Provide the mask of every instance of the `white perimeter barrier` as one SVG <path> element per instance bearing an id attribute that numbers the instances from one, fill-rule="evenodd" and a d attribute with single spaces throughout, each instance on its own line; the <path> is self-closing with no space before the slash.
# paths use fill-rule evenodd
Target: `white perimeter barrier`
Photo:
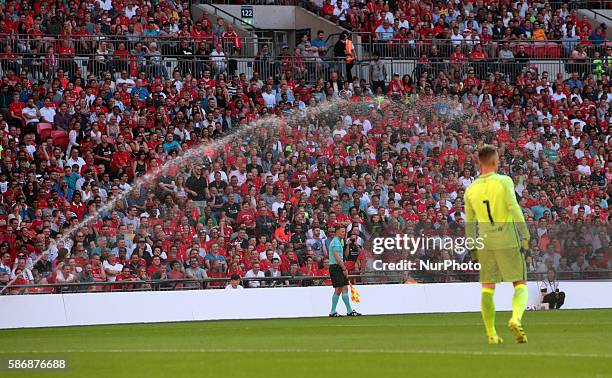
<path id="1" fill-rule="evenodd" d="M 156 322 L 191 321 L 227 319 L 289 318 L 326 316 L 329 310 L 332 291 L 331 287 L 298 287 L 261 289 L 146 292 L 91 293 L 0 296 L 0 329 L 13 328 Z M 356 286 L 362 302 L 353 306 L 365 315 L 451 312 L 476 312 L 480 310 L 480 285 L 476 283 L 447 283 L 443 284 L 370 285 Z M 565 309 L 612 308 L 612 282 L 600 281 L 560 282 L 560 289 L 566 293 Z M 499 284 L 495 296 L 497 310 L 506 311 L 511 309 L 512 284 Z M 537 303 L 540 298 L 536 282 L 529 282 L 530 305 Z M 337 308 L 342 312 L 345 305 L 340 301 Z"/>

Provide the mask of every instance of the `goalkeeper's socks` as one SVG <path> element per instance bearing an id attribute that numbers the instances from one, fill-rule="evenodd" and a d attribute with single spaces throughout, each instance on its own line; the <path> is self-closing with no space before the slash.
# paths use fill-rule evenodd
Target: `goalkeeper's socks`
<path id="1" fill-rule="evenodd" d="M 350 303 L 350 299 L 348 293 L 342 293 L 342 299 L 346 307 L 347 313 L 351 313 L 353 311 Z"/>
<path id="2" fill-rule="evenodd" d="M 527 304 L 528 298 L 528 287 L 524 284 L 519 284 L 514 287 L 514 293 L 512 301 L 512 319 L 519 324 L 521 324 L 521 320 Z"/>
<path id="3" fill-rule="evenodd" d="M 496 335 L 495 324 L 495 316 L 494 289 L 486 288 L 482 288 L 481 305 L 481 312 L 487 335 L 491 337 Z"/>
<path id="4" fill-rule="evenodd" d="M 332 313 L 332 314 L 336 312 L 336 308 L 340 297 L 339 295 L 334 293 L 332 297 L 332 305 L 330 313 Z"/>

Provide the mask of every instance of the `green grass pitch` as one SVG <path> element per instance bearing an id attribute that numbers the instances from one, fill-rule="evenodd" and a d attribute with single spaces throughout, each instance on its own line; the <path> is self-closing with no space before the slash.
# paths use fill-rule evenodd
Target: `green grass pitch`
<path id="1" fill-rule="evenodd" d="M 529 338 L 529 344 L 516 345 L 506 326 L 509 313 L 497 313 L 497 330 L 506 343 L 492 346 L 487 345 L 479 313 L 438 314 L 291 319 L 193 322 L 10 330 L 0 331 L 0 359 L 17 358 L 66 358 L 69 366 L 66 371 L 45 372 L 35 371 L 19 372 L 1 371 L 0 376 L 41 377 L 152 377 L 174 378 L 179 377 L 288 377 L 449 377 L 612 377 L 612 310 L 562 310 L 558 311 L 526 312 L 524 326 Z"/>

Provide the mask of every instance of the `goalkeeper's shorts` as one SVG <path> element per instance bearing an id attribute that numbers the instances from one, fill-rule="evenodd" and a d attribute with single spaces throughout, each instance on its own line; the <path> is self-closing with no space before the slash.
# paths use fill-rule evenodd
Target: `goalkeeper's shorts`
<path id="1" fill-rule="evenodd" d="M 513 282 L 527 280 L 527 273 L 525 259 L 519 247 L 515 248 L 490 250 L 478 250 L 476 255 L 481 266 L 480 273 L 480 283 Z"/>

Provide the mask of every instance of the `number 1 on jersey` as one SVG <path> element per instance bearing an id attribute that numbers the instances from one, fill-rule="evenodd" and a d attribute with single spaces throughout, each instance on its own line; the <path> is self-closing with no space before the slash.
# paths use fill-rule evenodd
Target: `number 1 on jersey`
<path id="1" fill-rule="evenodd" d="M 489 200 L 485 200 L 482 202 L 486 205 L 487 211 L 488 216 L 491 223 L 492 224 L 494 224 L 493 218 L 492 217 L 490 205 L 490 201 Z"/>

